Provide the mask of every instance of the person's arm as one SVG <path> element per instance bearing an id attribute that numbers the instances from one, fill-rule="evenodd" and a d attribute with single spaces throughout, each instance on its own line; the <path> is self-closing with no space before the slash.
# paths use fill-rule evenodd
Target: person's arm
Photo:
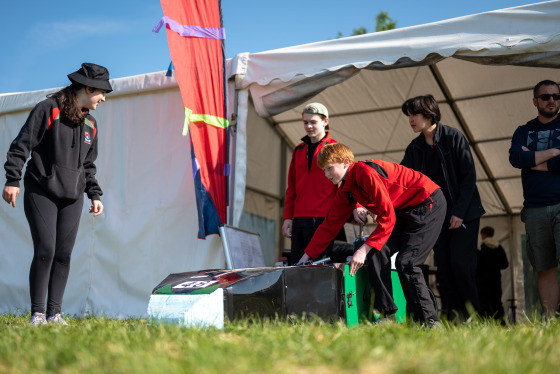
<path id="1" fill-rule="evenodd" d="M 103 194 L 103 192 L 97 181 L 96 176 L 97 169 L 95 163 L 98 153 L 98 140 L 99 134 L 96 127 L 95 135 L 93 139 L 92 144 L 86 155 L 83 165 L 85 173 L 86 184 L 85 191 L 88 197 L 92 202 L 96 201 L 100 201 L 100 198 Z"/>
<path id="2" fill-rule="evenodd" d="M 51 106 L 46 100 L 36 105 L 31 112 L 16 138 L 12 142 L 7 154 L 7 160 L 4 166 L 6 173 L 6 186 L 20 187 L 20 181 L 22 178 L 22 170 L 31 152 L 41 141 L 49 125 L 49 117 L 51 113 Z"/>
<path id="3" fill-rule="evenodd" d="M 310 242 L 304 251 L 305 255 L 297 262 L 305 262 L 311 259 L 315 259 L 323 253 L 332 240 L 334 240 L 346 222 L 355 207 L 354 203 L 349 202 L 343 191 L 338 190 L 335 199 L 322 224 L 317 229 Z"/>
<path id="4" fill-rule="evenodd" d="M 100 215 L 103 211 L 104 208 L 103 205 L 100 200 L 93 200 L 89 210 L 89 213 L 93 213 L 94 216 L 96 216 Z"/>
<path id="5" fill-rule="evenodd" d="M 375 171 L 367 169 L 367 173 L 359 174 L 359 184 L 367 194 L 372 203 L 366 206 L 369 212 L 374 211 L 378 225 L 366 240 L 364 244 L 357 249 L 350 262 L 350 275 L 352 276 L 364 265 L 368 253 L 372 250 L 380 250 L 386 242 L 391 234 L 395 224 L 396 220 L 393 203 L 389 194 L 385 186 L 379 178 Z"/>
<path id="6" fill-rule="evenodd" d="M 12 142 L 7 154 L 7 160 L 4 166 L 6 173 L 6 183 L 2 195 L 3 199 L 15 208 L 16 204 L 16 199 L 20 191 L 20 181 L 22 178 L 22 170 L 32 150 L 39 144 L 50 124 L 55 119 L 51 117 L 52 109 L 50 104 L 46 102 L 41 102 L 32 110 L 16 138 Z"/>
<path id="7" fill-rule="evenodd" d="M 556 171 L 556 172 L 560 171 L 560 155 L 558 155 L 546 161 L 546 167 L 547 171 Z"/>
<path id="8" fill-rule="evenodd" d="M 509 161 L 512 166 L 519 169 L 531 169 L 539 165 L 535 170 L 539 170 L 544 171 L 548 170 L 548 165 L 540 165 L 553 159 L 560 154 L 559 150 L 554 148 L 542 151 L 532 151 L 527 144 L 527 134 L 525 126 L 521 126 L 517 128 L 512 137 L 511 145 L 509 151 Z M 551 161 L 555 168 L 558 161 Z M 560 170 L 560 165 L 557 166 Z"/>
<path id="9" fill-rule="evenodd" d="M 16 203 L 16 197 L 19 195 L 20 189 L 19 187 L 9 186 L 5 186 L 3 190 L 2 197 L 7 203 L 12 205 L 15 209 Z"/>
<path id="10" fill-rule="evenodd" d="M 96 122 L 93 121 L 95 128 L 93 141 L 91 146 L 87 153 L 83 163 L 86 180 L 86 194 L 91 199 L 92 203 L 88 211 L 95 216 L 102 214 L 104 207 L 100 200 L 100 198 L 103 193 L 96 178 L 96 168 L 95 163 L 98 153 L 98 136 L 99 136 Z"/>
<path id="11" fill-rule="evenodd" d="M 358 248 L 352 257 L 352 259 L 350 262 L 350 275 L 353 276 L 364 264 L 366 260 L 367 255 L 373 248 L 365 243 L 359 248 Z"/>
<path id="12" fill-rule="evenodd" d="M 393 230 L 396 220 L 395 210 L 390 196 L 385 185 L 378 174 L 373 169 L 369 167 L 357 176 L 358 183 L 364 190 L 371 202 L 363 206 L 372 214 L 375 215 L 376 221 L 378 225 L 365 241 L 368 246 L 380 250 L 387 241 Z"/>
<path id="13" fill-rule="evenodd" d="M 450 229 L 455 229 L 460 227 L 462 223 L 469 205 L 475 192 L 476 186 L 476 172 L 474 162 L 470 148 L 466 139 L 462 133 L 458 132 L 453 136 L 452 151 L 458 161 L 458 170 L 455 170 L 458 178 L 458 189 L 451 212 Z M 454 165 L 449 166 L 454 167 Z"/>
<path id="14" fill-rule="evenodd" d="M 303 256 L 300 259 L 297 263 L 298 264 L 304 264 L 312 260 L 312 259 L 308 254 L 304 252 Z"/>
<path id="15" fill-rule="evenodd" d="M 413 164 L 412 144 L 412 141 L 407 147 L 405 151 L 405 153 L 402 160 L 401 159 L 400 165 L 408 167 L 414 169 Z"/>
<path id="16" fill-rule="evenodd" d="M 355 220 L 358 224 L 363 225 L 367 224 L 367 222 L 368 210 L 364 208 L 360 205 L 359 205 L 353 210 L 353 214 L 354 222 Z"/>
<path id="17" fill-rule="evenodd" d="M 560 171 L 560 149 L 553 148 L 546 150 L 540 151 L 536 151 L 532 152 L 528 147 L 522 146 L 522 150 L 525 152 L 530 152 L 534 153 L 535 161 L 536 165 L 530 168 L 533 170 L 540 171 Z"/>
<path id="18" fill-rule="evenodd" d="M 292 232 L 292 228 L 293 220 L 291 219 L 285 219 L 282 226 L 282 233 L 285 237 L 290 238 L 291 238 Z"/>
<path id="19" fill-rule="evenodd" d="M 463 224 L 463 218 L 453 215 L 451 215 L 450 220 L 450 224 L 449 229 L 456 229 L 460 228 Z"/>
<path id="20" fill-rule="evenodd" d="M 560 149 L 554 148 L 553 148 L 541 151 L 534 151 L 535 164 L 538 165 L 545 163 L 549 160 L 556 157 L 560 155 Z M 524 147 L 523 151 L 527 151 L 531 152 L 528 148 Z"/>

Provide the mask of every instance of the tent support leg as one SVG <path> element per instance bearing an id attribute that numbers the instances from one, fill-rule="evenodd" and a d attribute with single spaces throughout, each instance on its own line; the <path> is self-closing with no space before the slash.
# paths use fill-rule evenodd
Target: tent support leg
<path id="1" fill-rule="evenodd" d="M 506 210 L 506 212 L 510 217 L 513 213 L 509 204 L 488 165 L 485 159 L 482 157 L 477 144 L 473 139 L 472 135 L 465 125 L 465 121 L 459 110 L 453 97 L 449 89 L 445 83 L 440 71 L 435 64 L 429 66 L 431 72 L 433 77 L 444 96 L 460 126 L 462 131 L 473 151 L 476 155 L 482 166 L 489 180 L 497 194 L 500 201 Z"/>

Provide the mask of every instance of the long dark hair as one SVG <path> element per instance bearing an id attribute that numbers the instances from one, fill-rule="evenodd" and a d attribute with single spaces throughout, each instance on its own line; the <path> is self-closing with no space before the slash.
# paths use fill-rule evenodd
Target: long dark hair
<path id="1" fill-rule="evenodd" d="M 57 92 L 47 95 L 47 97 L 56 100 L 60 110 L 62 120 L 67 123 L 77 126 L 83 123 L 85 119 L 85 117 L 78 105 L 78 101 L 77 94 L 79 90 L 85 86 L 75 82 Z M 87 90 L 90 87 L 86 87 Z"/>

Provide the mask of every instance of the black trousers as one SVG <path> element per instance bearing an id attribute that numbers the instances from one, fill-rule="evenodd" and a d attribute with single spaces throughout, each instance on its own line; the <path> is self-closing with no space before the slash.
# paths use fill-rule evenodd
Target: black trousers
<path id="1" fill-rule="evenodd" d="M 25 214 L 29 224 L 34 248 L 34 256 L 31 264 L 29 276 L 31 303 L 31 313 L 39 312 L 45 314 L 45 300 L 48 290 L 48 297 L 46 313 L 49 317 L 60 312 L 63 297 L 69 275 L 71 254 L 76 240 L 83 203 L 83 193 L 77 201 L 60 201 L 52 197 L 33 181 L 25 180 L 24 205 Z"/>
<path id="2" fill-rule="evenodd" d="M 441 297 L 443 315 L 452 320 L 457 317 L 463 319 L 469 316 L 466 306 L 469 302 L 477 313 L 480 309 L 476 280 L 477 246 L 480 219 L 470 221 L 457 229 L 449 230 L 449 217 L 446 217 L 441 233 L 434 247 L 435 257 L 437 286 Z"/>
<path id="3" fill-rule="evenodd" d="M 368 253 L 368 265 L 370 273 L 370 280 L 375 292 L 374 307 L 381 312 L 389 313 L 396 312 L 398 308 L 394 302 L 392 294 L 391 267 L 391 256 L 398 252 L 396 258 L 395 265 L 407 304 L 407 308 L 414 320 L 423 321 L 430 319 L 439 320 L 438 315 L 428 290 L 421 268 L 437 240 L 446 212 L 446 201 L 442 192 L 439 188 L 425 202 L 413 207 L 396 211 L 397 218 L 395 226 L 389 239 L 381 251 L 373 249 Z"/>
<path id="4" fill-rule="evenodd" d="M 504 317 L 505 313 L 502 303 L 502 290 L 501 279 L 496 277 L 491 277 L 485 278 L 481 277 L 477 277 L 477 288 L 479 299 L 480 309 L 479 314 L 484 317 L 489 318 L 493 318 L 498 320 Z"/>

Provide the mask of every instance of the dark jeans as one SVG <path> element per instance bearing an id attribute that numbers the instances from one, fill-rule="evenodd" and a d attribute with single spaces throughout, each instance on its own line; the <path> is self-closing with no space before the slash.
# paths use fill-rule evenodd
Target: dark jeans
<path id="1" fill-rule="evenodd" d="M 84 199 L 83 194 L 77 201 L 59 201 L 48 194 L 38 184 L 25 180 L 24 209 L 29 224 L 34 247 L 34 255 L 31 265 L 29 276 L 32 314 L 36 312 L 45 313 L 45 300 L 48 290 L 48 299 L 46 312 L 49 317 L 60 312 L 62 301 L 69 273 L 71 255 L 76 239 Z"/>
<path id="2" fill-rule="evenodd" d="M 439 188 L 425 202 L 410 208 L 396 211 L 397 220 L 391 236 L 381 251 L 373 249 L 368 253 L 368 265 L 370 272 L 370 278 L 375 294 L 374 307 L 382 312 L 395 312 L 397 308 L 392 297 L 391 264 L 390 260 L 391 256 L 398 252 L 395 265 L 411 317 L 417 321 L 424 321 L 428 319 L 439 320 L 437 311 L 431 298 L 420 266 L 425 262 L 439 235 L 446 211 L 446 199 Z"/>

